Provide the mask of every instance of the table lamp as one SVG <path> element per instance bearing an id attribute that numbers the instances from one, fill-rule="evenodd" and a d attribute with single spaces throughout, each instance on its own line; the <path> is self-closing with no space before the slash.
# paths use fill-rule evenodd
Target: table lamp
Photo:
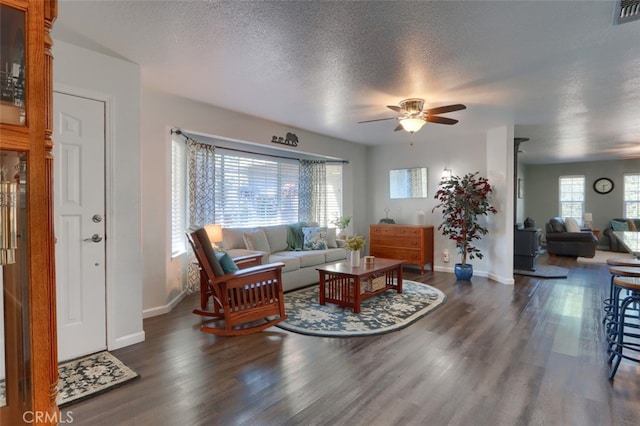
<path id="1" fill-rule="evenodd" d="M 583 216 L 583 224 L 585 228 L 592 229 L 592 213 L 584 213 Z"/>
<path id="2" fill-rule="evenodd" d="M 214 249 L 218 249 L 217 244 L 223 241 L 222 230 L 221 225 L 215 224 L 207 224 L 204 228 Z"/>

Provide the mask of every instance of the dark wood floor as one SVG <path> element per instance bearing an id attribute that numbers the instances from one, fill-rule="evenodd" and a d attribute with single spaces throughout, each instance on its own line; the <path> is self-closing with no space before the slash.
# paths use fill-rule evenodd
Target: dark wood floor
<path id="1" fill-rule="evenodd" d="M 339 339 L 304 336 L 273 328 L 261 333 L 242 337 L 221 338 L 199 332 L 199 318 L 189 312 L 198 300 L 191 295 L 169 314 L 144 320 L 147 341 L 112 352 L 141 375 L 140 379 L 104 394 L 62 409 L 73 417 L 73 425 L 515 425 L 640 425 L 640 367 L 624 360 L 613 382 L 609 382 L 603 335 L 601 301 L 608 288 L 608 271 L 604 265 L 585 265 L 568 258 L 546 257 L 541 261 L 571 268 L 568 279 L 545 279 L 516 276 L 516 286 L 508 286 L 475 276 L 471 283 L 457 282 L 452 274 L 427 272 L 424 276 L 408 269 L 404 277 L 431 284 L 446 292 L 448 299 L 444 306 L 404 330 L 380 336 Z"/>

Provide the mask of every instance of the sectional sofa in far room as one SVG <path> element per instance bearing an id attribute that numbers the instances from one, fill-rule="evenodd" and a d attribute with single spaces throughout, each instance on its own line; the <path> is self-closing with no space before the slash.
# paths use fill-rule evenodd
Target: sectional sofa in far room
<path id="1" fill-rule="evenodd" d="M 262 263 L 280 262 L 284 263 L 282 274 L 283 290 L 287 291 L 318 283 L 319 277 L 317 267 L 340 262 L 345 260 L 347 256 L 346 250 L 342 247 L 343 241 L 336 239 L 335 228 L 318 227 L 315 223 L 302 224 L 280 225 L 246 228 L 222 228 L 223 241 L 221 246 L 232 258 L 257 253 L 263 253 Z"/>

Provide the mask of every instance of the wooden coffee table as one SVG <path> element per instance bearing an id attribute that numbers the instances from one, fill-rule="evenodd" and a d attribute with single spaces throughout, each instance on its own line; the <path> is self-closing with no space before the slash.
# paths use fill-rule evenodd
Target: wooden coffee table
<path id="1" fill-rule="evenodd" d="M 340 306 L 353 308 L 354 313 L 360 313 L 360 302 L 390 289 L 395 289 L 398 293 L 402 293 L 402 265 L 407 262 L 401 260 L 385 259 L 376 257 L 373 265 L 365 264 L 363 259 L 359 267 L 352 267 L 349 261 L 334 264 L 318 268 L 320 281 L 319 294 L 319 302 L 322 306 L 327 302 L 333 303 Z M 369 280 L 384 275 L 385 286 L 377 290 L 361 292 L 361 286 L 365 285 L 365 280 Z"/>

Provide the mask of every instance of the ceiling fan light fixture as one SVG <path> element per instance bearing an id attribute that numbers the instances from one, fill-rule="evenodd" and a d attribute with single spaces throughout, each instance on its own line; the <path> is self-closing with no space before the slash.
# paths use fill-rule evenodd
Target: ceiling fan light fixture
<path id="1" fill-rule="evenodd" d="M 406 131 L 412 134 L 420 130 L 425 123 L 426 122 L 422 119 L 418 118 L 402 118 L 404 119 L 400 119 L 400 123 L 405 131 Z"/>

